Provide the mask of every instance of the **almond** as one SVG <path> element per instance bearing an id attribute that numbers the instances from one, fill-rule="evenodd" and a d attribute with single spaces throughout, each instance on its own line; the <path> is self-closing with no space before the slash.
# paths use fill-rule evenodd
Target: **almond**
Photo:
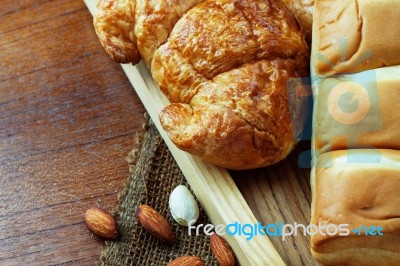
<path id="1" fill-rule="evenodd" d="M 141 225 L 152 235 L 156 238 L 168 244 L 174 244 L 174 235 L 171 228 L 165 218 L 158 212 L 154 209 L 147 205 L 140 205 L 136 212 L 136 217 Z"/>
<path id="2" fill-rule="evenodd" d="M 213 234 L 210 239 L 210 246 L 211 250 L 219 265 L 220 266 L 234 266 L 235 264 L 235 259 L 234 254 L 230 246 L 229 245 L 223 238 L 216 234 Z"/>
<path id="3" fill-rule="evenodd" d="M 107 211 L 96 207 L 92 207 L 87 210 L 84 217 L 87 227 L 96 235 L 102 238 L 112 240 L 117 238 L 118 234 L 118 230 L 116 221 L 114 217 Z"/>
<path id="4" fill-rule="evenodd" d="M 168 263 L 167 266 L 204 266 L 205 264 L 204 262 L 200 257 L 196 256 L 182 256 L 184 257 L 180 257 Z"/>

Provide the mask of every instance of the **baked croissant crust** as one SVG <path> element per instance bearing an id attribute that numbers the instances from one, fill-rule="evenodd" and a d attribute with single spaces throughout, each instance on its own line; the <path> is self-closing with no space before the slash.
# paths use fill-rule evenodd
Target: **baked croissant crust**
<path id="1" fill-rule="evenodd" d="M 315 0 L 283 0 L 283 1 L 288 8 L 296 17 L 302 29 L 305 34 L 308 41 L 311 41 L 313 16 L 313 13 L 315 4 Z"/>
<path id="2" fill-rule="evenodd" d="M 165 108 L 160 115 L 161 123 L 174 143 L 182 149 L 220 166 L 233 169 L 243 169 L 260 167 L 272 164 L 286 157 L 292 149 L 296 143 L 292 135 L 286 92 L 286 82 L 289 76 L 297 76 L 296 69 L 297 61 L 277 59 L 272 61 L 262 60 L 244 65 L 238 68 L 220 74 L 211 80 L 200 84 L 197 88 L 197 93 L 188 104 L 182 103 L 174 103 Z"/>
<path id="3" fill-rule="evenodd" d="M 136 44 L 137 40 L 134 33 L 135 17 L 134 15 L 136 2 L 131 0 L 100 0 L 95 11 L 93 23 L 98 37 L 105 50 L 114 61 L 120 63 L 131 63 L 135 64 L 139 62 L 141 58 Z"/>
<path id="4" fill-rule="evenodd" d="M 166 41 L 173 27 L 180 17 L 192 7 L 205 0 L 159 0 L 155 1 L 147 0 L 99 0 L 94 16 L 94 27 L 102 45 L 111 58 L 118 63 L 128 63 L 137 64 L 142 57 L 148 66 L 155 51 L 160 45 Z"/>
<path id="5" fill-rule="evenodd" d="M 150 1 L 137 1 L 134 20 L 137 49 L 151 69 L 153 77 L 160 88 L 173 104 L 165 108 L 160 115 L 161 124 L 173 142 L 180 148 L 222 167 L 233 169 L 247 169 L 261 167 L 275 163 L 285 158 L 296 144 L 292 132 L 286 83 L 289 79 L 308 75 L 309 49 L 305 40 L 305 36 L 294 16 L 281 0 L 264 0 Z M 293 117 L 304 115 L 295 113 Z"/>

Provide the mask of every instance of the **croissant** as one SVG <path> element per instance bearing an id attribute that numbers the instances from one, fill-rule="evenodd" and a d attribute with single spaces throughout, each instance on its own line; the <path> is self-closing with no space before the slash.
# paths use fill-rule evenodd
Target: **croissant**
<path id="1" fill-rule="evenodd" d="M 100 0 L 94 18 L 94 25 L 101 43 L 113 60 L 122 63 L 137 63 L 142 58 L 150 68 L 154 79 L 164 93 L 172 103 L 163 110 L 160 115 L 161 124 L 173 142 L 181 149 L 219 166 L 232 169 L 247 169 L 261 167 L 273 164 L 283 159 L 289 154 L 296 144 L 291 123 L 286 82 L 292 78 L 308 76 L 309 48 L 305 39 L 307 31 L 303 30 L 296 18 L 281 0 L 175 0 L 171 1 L 165 0 L 154 1 L 144 0 Z M 293 112 L 292 120 L 303 115 L 299 112 Z"/>

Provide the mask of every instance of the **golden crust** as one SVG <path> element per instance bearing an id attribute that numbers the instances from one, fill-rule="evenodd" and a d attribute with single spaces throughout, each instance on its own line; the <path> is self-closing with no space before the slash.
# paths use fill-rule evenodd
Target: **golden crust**
<path id="1" fill-rule="evenodd" d="M 199 84 L 208 80 L 205 77 L 197 72 L 186 58 L 184 58 L 177 48 L 173 48 L 170 43 L 166 43 L 159 48 L 155 53 L 152 63 L 152 74 L 154 79 L 156 80 L 159 87 L 169 99 L 172 102 L 183 102 L 187 103 L 194 96 L 196 91 L 195 88 Z"/>
<path id="2" fill-rule="evenodd" d="M 150 66 L 154 52 L 159 46 L 165 42 L 175 24 L 182 15 L 195 5 L 205 0 L 161 0 L 157 1 L 143 0 L 100 0 L 96 8 L 94 19 L 94 24 L 96 32 L 103 47 L 113 60 L 119 63 L 128 63 L 137 64 L 142 57 L 146 64 Z"/>
<path id="3" fill-rule="evenodd" d="M 313 250 L 311 250 L 313 257 L 326 266 L 335 266 L 339 265 L 344 266 L 375 266 L 379 265 L 392 266 L 398 266 L 400 259 L 400 253 L 374 248 L 353 248 L 336 252 L 324 253 L 319 253 Z"/>
<path id="4" fill-rule="evenodd" d="M 300 58 L 299 61 L 303 61 L 302 69 L 307 69 L 308 48 L 303 36 L 298 29 L 293 17 L 283 4 L 278 1 L 255 1 L 240 0 L 236 1 L 206 1 L 193 8 L 178 21 L 165 44 L 160 47 L 153 56 L 152 74 L 158 84 L 172 102 L 187 102 L 191 99 L 186 96 L 195 94 L 195 88 L 203 79 L 211 79 L 218 74 L 255 60 L 282 58 Z M 187 73 L 192 75 L 176 79 L 177 73 Z M 186 93 L 176 93 L 181 90 Z"/>
<path id="5" fill-rule="evenodd" d="M 315 0 L 283 0 L 283 1 L 288 8 L 296 17 L 299 23 L 307 38 L 307 40 L 311 41 L 312 29 L 313 14 L 315 2 Z"/>
<path id="6" fill-rule="evenodd" d="M 314 50 L 313 55 L 313 63 L 315 66 L 316 74 L 323 76 L 341 73 L 352 73 L 387 66 L 397 65 L 400 64 L 400 47 L 398 39 L 400 35 L 399 18 L 398 11 L 400 7 L 400 1 L 387 0 L 373 1 L 366 1 L 350 0 L 346 1 L 326 0 L 321 1 L 316 1 L 315 9 L 313 43 Z"/>
<path id="7" fill-rule="evenodd" d="M 217 76 L 211 81 L 204 82 L 197 87 L 197 93 L 188 104 L 173 104 L 164 109 L 160 115 L 161 123 L 174 143 L 182 149 L 199 156 L 205 160 L 226 168 L 237 169 L 246 169 L 260 167 L 278 162 L 287 156 L 296 144 L 292 136 L 288 106 L 286 87 L 286 82 L 289 77 L 296 77 L 296 62 L 292 60 L 277 60 L 271 61 L 261 60 L 221 74 Z"/>
<path id="8" fill-rule="evenodd" d="M 317 0 L 314 14 L 312 61 L 314 70 L 315 92 L 313 140 L 313 168 L 311 172 L 312 200 L 311 224 L 330 224 L 339 225 L 348 224 L 348 232 L 341 235 L 336 231 L 329 233 L 320 231 L 311 237 L 311 251 L 313 256 L 324 265 L 400 265 L 400 199 L 398 189 L 400 185 L 400 133 L 398 129 L 400 125 L 400 115 L 396 109 L 400 95 L 399 87 L 400 83 L 400 48 L 398 38 L 400 31 L 398 25 L 400 2 L 396 0 L 367 1 L 355 0 L 342 1 L 326 0 Z"/>
<path id="9" fill-rule="evenodd" d="M 174 143 L 182 149 L 199 156 L 205 160 L 226 168 L 237 169 L 249 169 L 273 164 L 285 158 L 293 148 L 296 142 L 292 136 L 286 84 L 289 78 L 307 75 L 308 46 L 292 15 L 280 1 L 217 0 L 204 2 L 191 9 L 176 24 L 167 41 L 154 54 L 152 65 L 153 76 L 170 101 L 183 103 L 170 105 L 160 114 L 161 123 Z"/>
<path id="10" fill-rule="evenodd" d="M 135 0 L 99 0 L 94 16 L 94 27 L 101 43 L 105 50 L 113 60 L 119 63 L 131 63 L 135 64 L 139 62 L 141 58 L 136 45 L 137 41 L 134 32 L 135 18 L 134 14 L 135 8 Z"/>
<path id="11" fill-rule="evenodd" d="M 326 153 L 320 156 L 315 171 L 316 177 L 312 184 L 314 193 L 312 211 L 312 223 L 325 225 L 329 224 L 348 224 L 348 230 L 362 226 L 370 227 L 375 226 L 380 226 L 382 235 L 365 235 L 365 230 L 362 231 L 360 236 L 350 231 L 348 236 L 331 235 L 318 233 L 311 237 L 311 247 L 314 255 L 321 262 L 328 265 L 362 265 L 375 265 L 371 262 L 385 262 L 384 265 L 394 265 L 400 261 L 400 218 L 398 190 L 400 183 L 400 152 L 395 150 L 375 149 L 359 149 L 357 150 L 337 151 Z M 370 159 L 375 157 L 375 161 Z"/>
<path id="12" fill-rule="evenodd" d="M 153 55 L 157 48 L 166 41 L 175 24 L 182 15 L 195 5 L 205 0 L 161 0 L 157 1 L 145 0 L 137 1 L 135 17 L 136 15 L 136 23 L 134 29 L 137 40 L 137 46 L 146 64 L 150 66 Z"/>
<path id="13" fill-rule="evenodd" d="M 304 53 L 305 47 L 303 37 L 299 32 L 293 17 L 279 1 L 255 1 L 240 0 L 236 1 L 206 1 L 193 8 L 178 21 L 170 35 L 167 44 L 177 49 L 191 64 L 198 73 L 209 79 L 220 73 L 224 72 L 248 62 L 259 59 L 290 58 L 294 57 L 298 54 Z"/>
<path id="14" fill-rule="evenodd" d="M 316 98 L 316 128 L 314 137 L 316 141 L 316 148 L 319 153 L 324 153 L 330 151 L 367 147 L 372 148 L 379 148 L 400 150 L 400 112 L 393 107 L 397 105 L 400 97 L 400 66 L 394 66 L 377 69 L 372 71 L 346 75 L 336 76 L 324 79 L 319 85 L 319 92 Z M 359 105 L 356 110 L 351 113 L 343 112 L 338 104 L 338 111 L 333 108 L 329 109 L 328 106 L 335 106 L 339 103 L 335 101 L 331 102 L 330 97 L 338 90 L 341 96 L 347 93 L 355 95 Z M 357 91 L 368 92 L 363 94 Z"/>
<path id="15" fill-rule="evenodd" d="M 169 106 L 160 115 L 162 124 L 173 141 L 181 148 L 200 156 L 205 160 L 227 168 L 238 169 L 246 169 L 269 165 L 284 159 L 296 144 L 291 132 L 286 83 L 289 78 L 308 75 L 308 58 L 309 50 L 303 33 L 296 22 L 295 18 L 281 0 L 161 0 L 157 1 L 143 0 L 101 0 L 95 18 L 96 31 L 104 47 L 114 60 L 121 62 L 137 62 L 141 56 L 151 68 L 153 77 L 161 89 L 171 102 L 182 103 Z"/>

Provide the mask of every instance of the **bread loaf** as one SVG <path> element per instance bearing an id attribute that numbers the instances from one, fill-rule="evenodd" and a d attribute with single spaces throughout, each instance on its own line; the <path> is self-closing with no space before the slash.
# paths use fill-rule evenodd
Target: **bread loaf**
<path id="1" fill-rule="evenodd" d="M 395 106 L 399 106 L 400 92 L 400 66 L 393 66 L 352 74 L 344 74 L 325 78 L 319 82 L 318 104 L 316 110 L 316 129 L 315 133 L 316 151 L 319 153 L 323 153 L 333 150 L 342 150 L 367 147 L 377 147 L 385 149 L 393 149 L 400 150 L 400 113 Z M 349 107 L 353 106 L 353 110 L 341 110 L 340 101 L 345 102 L 347 92 Z"/>
<path id="2" fill-rule="evenodd" d="M 322 1 L 318 1 L 314 18 L 313 45 L 313 61 L 317 75 L 328 75 L 353 72 L 400 64 L 400 41 L 398 36 L 400 36 L 399 17 L 399 1 L 395 0 L 346 0 L 342 1 L 332 0 L 326 0 Z"/>
<path id="3" fill-rule="evenodd" d="M 313 28 L 312 63 L 314 90 L 313 138 L 312 142 L 313 168 L 311 174 L 311 182 L 313 195 L 311 224 L 331 225 L 337 226 L 346 225 L 349 230 L 347 235 L 336 232 L 329 234 L 318 232 L 311 237 L 311 252 L 316 259 L 325 265 L 400 265 L 400 199 L 398 191 L 400 187 L 400 116 L 398 111 L 400 92 L 400 44 L 397 37 L 400 33 L 398 25 L 400 1 L 392 0 L 373 1 L 367 0 L 348 0 L 344 1 L 316 0 Z"/>
<path id="4" fill-rule="evenodd" d="M 309 49 L 305 39 L 305 30 L 301 29 L 296 18 L 281 0 L 209 0 L 169 1 L 100 0 L 94 20 L 94 24 L 101 43 L 115 61 L 137 63 L 141 56 L 151 68 L 152 75 L 160 88 L 173 104 L 167 107 L 160 115 L 161 124 L 175 144 L 182 149 L 220 166 L 233 169 L 246 169 L 260 167 L 275 163 L 286 157 L 297 143 L 291 128 L 286 82 L 291 78 L 307 76 L 309 67 Z M 301 21 L 311 17 L 310 9 L 295 13 L 301 15 Z M 296 119 L 307 114 L 296 112 L 291 115 Z M 299 6 L 287 5 L 293 9 Z M 293 110 L 301 110 L 295 106 Z"/>
<path id="5" fill-rule="evenodd" d="M 342 150 L 325 153 L 318 158 L 315 173 L 316 178 L 313 183 L 313 214 L 311 223 L 326 226 L 330 224 L 346 224 L 350 234 L 346 236 L 317 234 L 312 237 L 312 253 L 314 257 L 325 265 L 397 265 L 400 261 L 400 199 L 398 191 L 400 184 L 400 152 L 396 150 L 364 149 Z M 367 234 L 365 228 L 376 227 L 375 231 Z M 363 228 L 359 231 L 351 232 L 354 228 Z M 384 235 L 379 235 L 378 227 L 382 228 L 381 233 Z"/>

